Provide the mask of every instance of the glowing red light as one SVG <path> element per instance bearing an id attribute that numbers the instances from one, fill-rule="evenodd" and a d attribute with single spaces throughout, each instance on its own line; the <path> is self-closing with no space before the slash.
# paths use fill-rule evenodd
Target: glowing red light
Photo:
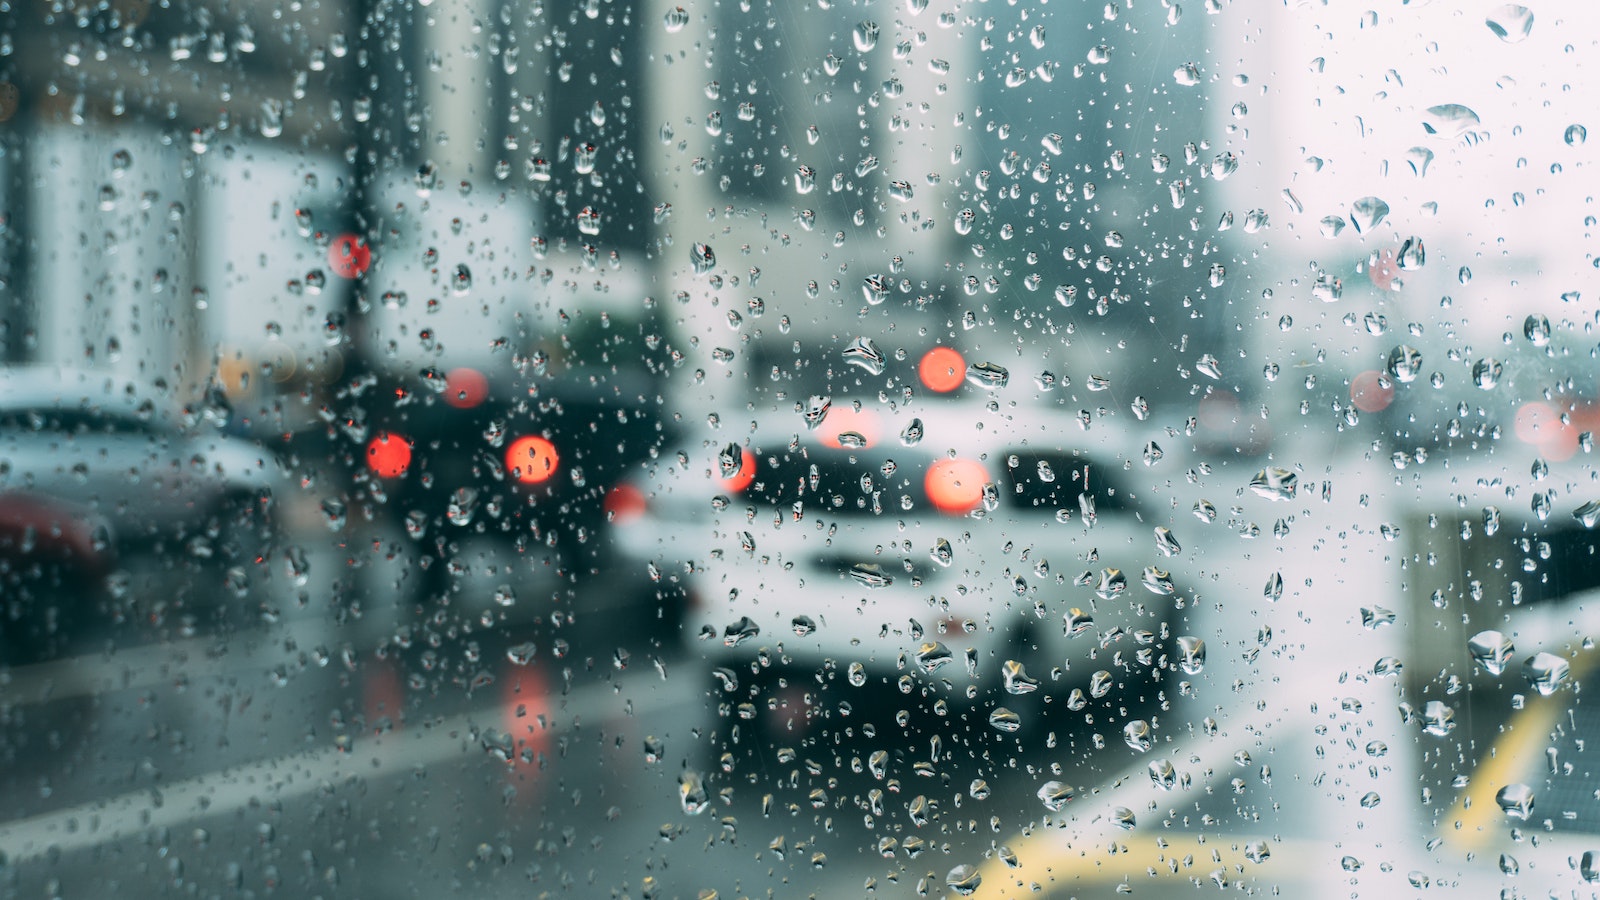
<path id="1" fill-rule="evenodd" d="M 384 478 L 395 478 L 404 474 L 408 469 L 412 456 L 412 449 L 409 441 L 398 435 L 383 432 L 371 439 L 366 448 L 367 464 L 374 473 Z"/>
<path id="2" fill-rule="evenodd" d="M 1384 378 L 1382 374 L 1374 370 L 1369 370 L 1361 373 L 1352 380 L 1350 388 L 1350 397 L 1353 404 L 1362 412 L 1377 412 L 1387 408 L 1393 401 L 1395 391 L 1393 385 Z"/>
<path id="3" fill-rule="evenodd" d="M 505 454 L 506 465 L 513 478 L 528 484 L 543 483 L 559 470 L 559 456 L 553 443 L 540 436 L 524 436 L 512 442 Z"/>
<path id="4" fill-rule="evenodd" d="M 337 276 L 348 279 L 359 278 L 369 269 L 371 260 L 371 251 L 363 239 L 353 234 L 346 233 L 340 235 L 330 243 L 327 253 L 328 264 Z"/>
<path id="5" fill-rule="evenodd" d="M 627 523 L 641 518 L 647 510 L 647 500 L 642 491 L 631 484 L 621 484 L 612 488 L 606 495 L 603 507 L 608 519 L 614 523 Z"/>
<path id="6" fill-rule="evenodd" d="M 949 514 L 964 514 L 976 508 L 982 500 L 983 489 L 989 480 L 988 474 L 980 463 L 966 459 L 943 459 L 930 466 L 925 477 L 925 492 L 929 499 L 939 511 Z"/>
<path id="7" fill-rule="evenodd" d="M 755 456 L 749 448 L 741 448 L 741 465 L 739 471 L 731 477 L 721 479 L 721 484 L 725 489 L 735 493 L 744 491 L 754 481 L 756 466 Z"/>
<path id="8" fill-rule="evenodd" d="M 1561 420 L 1560 412 L 1554 407 L 1544 402 L 1534 401 L 1522 405 L 1516 412 L 1513 427 L 1514 432 L 1519 440 L 1537 447 L 1541 455 L 1551 461 L 1565 461 L 1573 456 L 1578 446 L 1578 428 Z"/>
<path id="9" fill-rule="evenodd" d="M 447 374 L 444 398 L 449 405 L 462 409 L 472 408 L 483 402 L 488 392 L 488 382 L 485 376 L 475 369 L 463 367 L 452 370 Z"/>
<path id="10" fill-rule="evenodd" d="M 951 347 L 935 347 L 924 354 L 919 363 L 918 371 L 920 380 L 928 389 L 940 393 L 948 393 L 957 389 L 965 379 L 966 364 L 962 355 Z"/>

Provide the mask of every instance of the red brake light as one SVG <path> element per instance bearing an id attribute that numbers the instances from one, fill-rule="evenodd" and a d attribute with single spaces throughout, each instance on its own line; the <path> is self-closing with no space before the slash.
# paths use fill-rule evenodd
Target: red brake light
<path id="1" fill-rule="evenodd" d="M 925 477 L 925 491 L 930 501 L 941 512 L 949 514 L 964 514 L 976 508 L 982 500 L 983 490 L 990 478 L 981 463 L 966 459 L 942 459 L 930 466 Z"/>
<path id="2" fill-rule="evenodd" d="M 753 482 L 756 468 L 756 462 L 753 452 L 748 448 L 741 448 L 741 464 L 738 472 L 732 476 L 720 480 L 724 489 L 736 493 L 744 491 Z"/>
<path id="3" fill-rule="evenodd" d="M 472 368 L 462 367 L 450 371 L 446 377 L 446 389 L 443 396 L 449 405 L 459 409 L 467 409 L 475 407 L 484 401 L 488 392 L 488 381 L 484 375 Z"/>
<path id="4" fill-rule="evenodd" d="M 613 487 L 606 495 L 603 507 L 608 519 L 614 523 L 621 524 L 637 520 L 647 512 L 647 501 L 643 492 L 633 485 L 624 483 Z"/>
<path id="5" fill-rule="evenodd" d="M 395 478 L 404 474 L 408 469 L 412 455 L 411 443 L 403 437 L 385 432 L 381 432 L 369 441 L 366 451 L 367 464 L 374 473 L 384 478 Z"/>
<path id="6" fill-rule="evenodd" d="M 371 250 L 361 238 L 353 234 L 340 234 L 330 243 L 327 253 L 327 260 L 334 273 L 340 277 L 350 279 L 358 278 L 366 272 L 371 263 Z"/>
<path id="7" fill-rule="evenodd" d="M 957 389 L 965 379 L 966 363 L 961 353 L 951 347 L 935 347 L 923 355 L 919 363 L 918 370 L 920 380 L 928 389 L 940 393 L 948 393 Z"/>
<path id="8" fill-rule="evenodd" d="M 1393 401 L 1395 390 L 1383 375 L 1375 370 L 1368 370 L 1362 372 L 1352 379 L 1350 390 L 1351 401 L 1356 408 L 1364 412 L 1375 413 L 1387 408 Z"/>
<path id="9" fill-rule="evenodd" d="M 1565 461 L 1573 456 L 1578 447 L 1578 429 L 1569 423 L 1562 421 L 1560 412 L 1552 405 L 1538 401 L 1523 404 L 1516 412 L 1513 429 L 1519 440 L 1537 447 L 1543 457 L 1556 461 Z"/>
<path id="10" fill-rule="evenodd" d="M 821 439 L 824 444 L 837 448 L 855 449 L 870 448 L 879 441 L 879 420 L 876 413 L 869 409 L 857 410 L 849 406 L 833 408 L 821 426 Z"/>
<path id="11" fill-rule="evenodd" d="M 513 441 L 506 451 L 505 458 L 507 468 L 516 480 L 529 484 L 543 483 L 559 470 L 559 455 L 553 443 L 540 436 L 524 436 Z"/>

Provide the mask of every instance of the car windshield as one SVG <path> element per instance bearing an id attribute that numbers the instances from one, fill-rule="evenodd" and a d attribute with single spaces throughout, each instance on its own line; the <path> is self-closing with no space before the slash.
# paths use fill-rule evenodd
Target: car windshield
<path id="1" fill-rule="evenodd" d="M 0 897 L 872 897 L 1166 897 L 1202 891 L 1322 899 L 1428 896 L 1573 897 L 1600 894 L 1594 707 L 1600 626 L 1600 296 L 1597 285 L 1600 5 L 1564 0 L 1347 4 L 1309 0 L 289 0 L 0 2 Z"/>

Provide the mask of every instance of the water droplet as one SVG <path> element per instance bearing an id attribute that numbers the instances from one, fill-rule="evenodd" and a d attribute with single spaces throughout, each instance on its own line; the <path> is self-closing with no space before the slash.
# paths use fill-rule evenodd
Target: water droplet
<path id="1" fill-rule="evenodd" d="M 1495 36 L 1508 43 L 1518 43 L 1530 35 L 1535 16 L 1529 8 L 1513 4 L 1506 4 L 1491 11 L 1485 19 L 1485 24 Z"/>
<path id="2" fill-rule="evenodd" d="M 1365 196 L 1357 200 L 1352 204 L 1349 216 L 1351 222 L 1359 233 L 1366 233 L 1375 228 L 1385 220 L 1390 211 L 1389 205 L 1383 200 L 1374 196 Z"/>
<path id="3" fill-rule="evenodd" d="M 1388 357 L 1387 370 L 1399 383 L 1410 383 L 1415 381 L 1419 375 L 1423 360 L 1421 352 L 1415 348 L 1405 344 L 1401 344 L 1392 349 Z"/>
<path id="4" fill-rule="evenodd" d="M 856 25 L 852 33 L 853 42 L 857 50 L 864 53 L 873 50 L 877 45 L 880 33 L 879 25 L 871 20 L 864 20 Z"/>
<path id="5" fill-rule="evenodd" d="M 516 665 L 528 665 L 536 655 L 536 646 L 532 641 L 522 643 L 509 647 L 506 652 L 508 661 Z"/>
<path id="6" fill-rule="evenodd" d="M 920 443 L 925 434 L 925 426 L 920 418 L 913 418 L 901 432 L 899 438 L 904 446 L 914 446 Z"/>
<path id="7" fill-rule="evenodd" d="M 951 662 L 954 657 L 949 648 L 941 642 L 933 641 L 921 644 L 915 654 L 915 660 L 925 671 L 930 673 Z"/>
<path id="8" fill-rule="evenodd" d="M 1479 389 L 1486 391 L 1494 389 L 1498 384 L 1503 372 L 1503 366 L 1497 359 L 1490 357 L 1478 360 L 1475 364 L 1472 373 L 1473 381 Z"/>
<path id="9" fill-rule="evenodd" d="M 1177 773 L 1171 762 L 1160 758 L 1149 763 L 1147 769 L 1152 784 L 1164 790 L 1171 791 L 1177 784 Z"/>
<path id="10" fill-rule="evenodd" d="M 1480 124 L 1480 118 L 1473 110 L 1463 105 L 1451 103 L 1434 106 L 1427 109 L 1422 124 L 1426 133 L 1448 139 L 1455 139 Z"/>
<path id="11" fill-rule="evenodd" d="M 727 647 L 733 647 L 743 642 L 754 638 L 760 634 L 760 626 L 748 617 L 741 617 L 740 619 L 726 626 L 723 633 L 723 644 Z"/>
<path id="12" fill-rule="evenodd" d="M 686 814 L 697 815 L 705 812 L 709 805 L 709 799 L 702 775 L 692 770 L 685 770 L 678 777 L 678 791 L 681 807 Z"/>
<path id="13" fill-rule="evenodd" d="M 1273 501 L 1287 501 L 1293 498 L 1298 482 L 1298 477 L 1294 472 L 1278 467 L 1266 467 L 1256 474 L 1250 484 L 1251 490 L 1259 496 Z"/>
<path id="14" fill-rule="evenodd" d="M 1583 504 L 1574 510 L 1573 517 L 1586 528 L 1593 529 L 1600 520 L 1600 501 L 1591 500 Z"/>
<path id="15" fill-rule="evenodd" d="M 696 243 L 691 246 L 690 256 L 694 274 L 705 274 L 715 267 L 716 263 L 715 252 L 709 244 L 701 243 Z"/>
<path id="16" fill-rule="evenodd" d="M 1047 781 L 1035 794 L 1043 803 L 1046 808 L 1053 812 L 1059 811 L 1074 799 L 1074 790 L 1061 781 Z"/>
<path id="17" fill-rule="evenodd" d="M 1570 673 L 1570 666 L 1567 660 L 1547 652 L 1540 652 L 1528 658 L 1524 663 L 1522 672 L 1525 679 L 1542 695 L 1549 696 L 1565 684 Z"/>
<path id="18" fill-rule="evenodd" d="M 996 707 L 989 716 L 989 724 L 999 732 L 1010 733 L 1018 731 L 1021 725 L 1021 718 L 1017 713 L 1004 707 Z"/>
<path id="19" fill-rule="evenodd" d="M 1497 804 L 1509 817 L 1521 820 L 1527 820 L 1534 806 L 1534 793 L 1527 785 L 1520 783 L 1512 783 L 1504 786 L 1496 793 L 1495 800 Z"/>
<path id="20" fill-rule="evenodd" d="M 1142 570 L 1141 583 L 1150 592 L 1160 596 L 1170 596 L 1176 593 L 1176 587 L 1172 580 L 1170 573 L 1155 566 L 1147 566 Z"/>
<path id="21" fill-rule="evenodd" d="M 1578 124 L 1572 124 L 1564 131 L 1564 142 L 1570 146 L 1578 146 L 1584 144 L 1587 136 L 1587 132 L 1585 126 Z"/>
<path id="22" fill-rule="evenodd" d="M 967 371 L 967 380 L 971 383 L 980 387 L 991 389 L 1002 388 L 1007 385 L 1009 378 L 1009 371 L 1000 365 L 990 362 L 980 362 L 969 365 Z"/>
<path id="23" fill-rule="evenodd" d="M 965 896 L 974 893 L 983 882 L 979 870 L 974 866 L 966 864 L 956 866 L 949 871 L 946 877 L 946 885 L 957 894 Z"/>
<path id="24" fill-rule="evenodd" d="M 824 421 L 831 408 L 831 398 L 823 395 L 811 395 L 801 408 L 801 414 L 808 428 L 815 429 Z"/>
<path id="25" fill-rule="evenodd" d="M 1180 636 L 1177 641 L 1177 648 L 1179 655 L 1179 666 L 1185 674 L 1196 675 L 1202 671 L 1206 660 L 1206 647 L 1203 640 L 1195 636 Z"/>
<path id="26" fill-rule="evenodd" d="M 1548 318 L 1542 315 L 1528 315 L 1524 322 L 1523 331 L 1525 338 L 1535 346 L 1542 347 L 1547 346 L 1550 342 L 1552 331 Z"/>
<path id="27" fill-rule="evenodd" d="M 1422 724 L 1425 731 L 1430 735 L 1442 737 L 1448 735 L 1455 727 L 1453 710 L 1441 701 L 1431 700 L 1426 703 L 1422 716 Z"/>
<path id="28" fill-rule="evenodd" d="M 1148 752 L 1153 745 L 1153 739 L 1151 727 L 1147 721 L 1140 719 L 1136 719 L 1129 722 L 1124 726 L 1123 733 L 1124 742 L 1132 749 L 1142 752 Z"/>
<path id="29" fill-rule="evenodd" d="M 1170 557 L 1178 555 L 1181 551 L 1181 545 L 1172 534 L 1171 530 L 1164 526 L 1157 526 L 1154 530 L 1156 548 L 1163 556 Z"/>
<path id="30" fill-rule="evenodd" d="M 1471 637 L 1468 642 L 1468 649 L 1472 660 L 1480 665 L 1490 674 L 1498 676 L 1503 673 L 1509 662 L 1514 651 L 1514 644 L 1510 638 L 1498 631 L 1486 630 Z"/>
<path id="31" fill-rule="evenodd" d="M 1281 572 L 1274 572 L 1268 579 L 1264 588 L 1264 594 L 1265 598 L 1272 602 L 1278 602 L 1281 598 L 1283 593 L 1284 585 Z"/>
<path id="32" fill-rule="evenodd" d="M 1002 673 L 1005 690 L 1010 694 L 1019 695 L 1030 693 L 1037 690 L 1039 686 L 1038 680 L 1028 676 L 1023 665 L 1019 662 L 1012 660 L 1007 660 L 1002 667 Z"/>

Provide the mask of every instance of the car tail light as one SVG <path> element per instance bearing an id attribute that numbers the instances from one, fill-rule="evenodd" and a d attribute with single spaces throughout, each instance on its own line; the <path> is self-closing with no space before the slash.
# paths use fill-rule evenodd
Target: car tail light
<path id="1" fill-rule="evenodd" d="M 1395 393 L 1393 383 L 1383 374 L 1373 369 L 1362 372 L 1353 378 L 1350 387 L 1351 403 L 1363 412 L 1374 413 L 1384 410 L 1392 403 Z"/>
<path id="2" fill-rule="evenodd" d="M 918 366 L 919 379 L 926 388 L 938 393 L 949 393 L 955 391 L 965 379 L 966 364 L 961 352 L 949 347 L 935 347 L 923 355 Z"/>
<path id="3" fill-rule="evenodd" d="M 625 524 L 638 520 L 646 513 L 648 505 L 643 491 L 631 484 L 623 483 L 612 488 L 606 495 L 603 508 L 609 521 L 615 524 Z"/>
<path id="4" fill-rule="evenodd" d="M 500 706 L 503 726 L 511 738 L 512 757 L 510 761 L 513 767 L 528 763 L 536 763 L 548 752 L 550 741 L 549 730 L 552 724 L 550 720 L 549 690 L 545 679 L 537 668 L 508 664 L 502 669 Z"/>
<path id="5" fill-rule="evenodd" d="M 752 451 L 748 448 L 741 448 L 741 461 L 738 469 L 734 474 L 720 479 L 720 483 L 724 489 L 737 494 L 747 489 L 754 480 L 756 468 L 756 460 Z"/>
<path id="6" fill-rule="evenodd" d="M 469 409 L 478 406 L 487 398 L 489 386 L 487 379 L 483 374 L 472 368 L 463 367 L 454 369 L 447 374 L 444 399 L 450 406 L 460 409 Z"/>
<path id="7" fill-rule="evenodd" d="M 1579 430 L 1567 421 L 1563 421 L 1559 410 L 1550 404 L 1538 401 L 1522 404 L 1515 414 L 1513 430 L 1519 440 L 1537 447 L 1544 458 L 1560 462 L 1571 458 L 1577 450 Z"/>
<path id="8" fill-rule="evenodd" d="M 544 483 L 559 471 L 559 455 L 554 444 L 541 436 L 524 436 L 512 441 L 505 454 L 506 466 L 516 480 L 526 484 Z"/>
<path id="9" fill-rule="evenodd" d="M 367 465 L 374 473 L 383 478 L 397 478 L 404 474 L 409 467 L 412 456 L 411 442 L 402 436 L 383 431 L 368 442 L 366 453 Z"/>
<path id="10" fill-rule="evenodd" d="M 939 511 L 947 514 L 962 515 L 978 507 L 982 501 L 985 486 L 990 480 L 986 469 L 973 459 L 940 459 L 928 468 L 924 481 L 925 492 L 929 500 Z"/>
<path id="11" fill-rule="evenodd" d="M 875 411 L 868 409 L 857 410 L 847 406 L 832 409 L 819 428 L 819 438 L 825 445 L 837 448 L 852 449 L 870 448 L 878 443 L 880 431 L 880 420 Z"/>

